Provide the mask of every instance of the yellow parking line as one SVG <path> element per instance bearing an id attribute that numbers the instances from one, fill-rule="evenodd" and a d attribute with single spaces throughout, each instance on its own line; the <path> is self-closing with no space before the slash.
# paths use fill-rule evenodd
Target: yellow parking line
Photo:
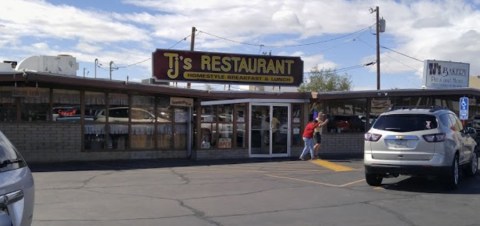
<path id="1" fill-rule="evenodd" d="M 353 169 L 349 167 L 341 165 L 331 162 L 319 159 L 315 159 L 317 160 L 311 160 L 310 162 L 314 163 L 315 164 L 332 170 L 338 172 L 349 171 L 353 171 Z"/>

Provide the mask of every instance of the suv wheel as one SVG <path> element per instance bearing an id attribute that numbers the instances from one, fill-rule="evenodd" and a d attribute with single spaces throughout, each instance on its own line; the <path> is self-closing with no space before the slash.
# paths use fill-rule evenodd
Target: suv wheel
<path id="1" fill-rule="evenodd" d="M 450 172 L 447 173 L 446 183 L 447 187 L 451 189 L 455 189 L 458 187 L 459 181 L 459 162 L 458 155 L 455 155 L 454 159 L 450 168 Z"/>
<path id="2" fill-rule="evenodd" d="M 383 178 L 381 175 L 375 174 L 366 173 L 365 176 L 367 184 L 369 184 L 371 186 L 380 186 L 382 182 Z"/>
<path id="3" fill-rule="evenodd" d="M 472 154 L 472 158 L 469 164 L 467 166 L 469 167 L 466 170 L 466 174 L 469 176 L 475 176 L 478 170 L 478 159 L 477 152 L 473 152 Z"/>

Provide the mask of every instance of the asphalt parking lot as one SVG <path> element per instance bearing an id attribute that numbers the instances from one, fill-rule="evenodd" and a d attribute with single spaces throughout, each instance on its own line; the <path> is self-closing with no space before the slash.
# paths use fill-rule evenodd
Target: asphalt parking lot
<path id="1" fill-rule="evenodd" d="M 303 161 L 287 159 L 261 160 L 214 162 L 166 161 L 143 161 L 101 162 L 32 166 L 36 185 L 36 199 L 33 226 L 80 225 L 273 225 L 480 225 L 479 207 L 480 203 L 480 176 L 463 179 L 459 189 L 452 191 L 446 190 L 438 181 L 430 179 L 401 177 L 384 180 L 384 184 L 379 187 L 369 187 L 364 180 L 362 160 L 358 159 Z"/>

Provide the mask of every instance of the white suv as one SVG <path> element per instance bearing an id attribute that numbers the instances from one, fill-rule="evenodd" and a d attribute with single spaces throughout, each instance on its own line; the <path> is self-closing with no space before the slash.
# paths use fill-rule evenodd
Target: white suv
<path id="1" fill-rule="evenodd" d="M 368 184 L 372 186 L 380 186 L 384 177 L 395 177 L 401 174 L 406 175 L 427 176 L 432 175 L 441 176 L 450 188 L 457 188 L 459 180 L 460 168 L 464 169 L 466 174 L 472 176 L 476 174 L 478 169 L 478 158 L 474 148 L 477 144 L 468 131 L 472 131 L 463 128 L 462 123 L 452 111 L 444 108 L 434 107 L 430 108 L 406 108 L 389 111 L 380 115 L 371 128 L 365 135 L 364 152 L 365 178 Z"/>

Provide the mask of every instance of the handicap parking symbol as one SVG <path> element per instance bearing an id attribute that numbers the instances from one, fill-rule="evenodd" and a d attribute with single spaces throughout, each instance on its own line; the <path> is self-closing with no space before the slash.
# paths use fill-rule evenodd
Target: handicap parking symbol
<path id="1" fill-rule="evenodd" d="M 459 102 L 459 106 L 460 110 L 459 115 L 461 120 L 467 120 L 468 118 L 469 105 L 469 101 L 468 97 L 461 97 Z"/>

